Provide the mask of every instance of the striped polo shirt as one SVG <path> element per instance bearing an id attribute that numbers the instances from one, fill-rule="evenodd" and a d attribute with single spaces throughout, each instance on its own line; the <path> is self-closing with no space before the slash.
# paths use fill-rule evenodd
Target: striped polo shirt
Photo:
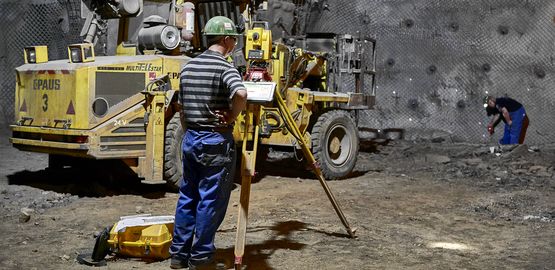
<path id="1" fill-rule="evenodd" d="M 218 52 L 208 50 L 191 60 L 181 69 L 180 82 L 179 102 L 182 106 L 182 112 L 183 118 L 188 128 L 208 128 L 225 127 L 219 123 L 219 119 L 215 116 L 214 111 L 219 110 L 230 110 L 233 96 L 239 89 L 245 89 L 240 75 L 236 68 L 230 63 Z"/>

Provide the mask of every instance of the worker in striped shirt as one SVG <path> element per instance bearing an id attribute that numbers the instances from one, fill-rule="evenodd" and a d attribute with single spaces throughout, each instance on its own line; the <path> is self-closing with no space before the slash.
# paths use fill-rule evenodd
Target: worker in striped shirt
<path id="1" fill-rule="evenodd" d="M 208 20 L 203 32 L 207 39 L 209 47 L 205 52 L 188 62 L 181 71 L 179 98 L 181 106 L 181 117 L 185 132 L 182 144 L 183 158 L 183 177 L 179 192 L 179 197 L 176 208 L 174 231 L 170 252 L 172 256 L 170 267 L 174 269 L 182 268 L 197 269 L 217 269 L 214 259 L 215 248 L 214 243 L 215 234 L 225 215 L 232 187 L 236 156 L 232 132 L 235 119 L 246 106 L 247 92 L 238 70 L 225 59 L 234 49 L 239 35 L 233 22 L 229 18 L 218 16 Z"/>

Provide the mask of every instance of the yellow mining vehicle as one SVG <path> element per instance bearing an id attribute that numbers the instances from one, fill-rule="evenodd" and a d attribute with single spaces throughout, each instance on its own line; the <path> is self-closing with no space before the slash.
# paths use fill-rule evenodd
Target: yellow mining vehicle
<path id="1" fill-rule="evenodd" d="M 347 176 L 355 165 L 359 144 L 355 110 L 371 108 L 374 103 L 374 90 L 365 91 L 364 76 L 373 73 L 373 63 L 366 65 L 364 54 L 374 54 L 372 50 L 364 52 L 362 45 L 369 42 L 355 36 L 322 34 L 288 39 L 289 45 L 266 41 L 272 37 L 266 23 L 251 22 L 253 9 L 251 1 L 171 1 L 168 19 L 153 15 L 144 19 L 144 27 L 138 32 L 138 44 L 128 42 L 129 19 L 143 12 L 143 0 L 85 0 L 81 8 L 89 11 L 83 33 L 86 42 L 68 46 L 68 59 L 49 61 L 46 46 L 25 47 L 25 64 L 16 69 L 15 122 L 11 127 L 13 134 L 10 139 L 13 146 L 21 150 L 48 153 L 50 167 L 64 166 L 83 159 L 120 159 L 146 183 L 167 183 L 171 186 L 177 185 L 181 176 L 181 141 L 183 133 L 176 107 L 180 68 L 195 54 L 206 48 L 200 30 L 205 22 L 213 16 L 222 15 L 230 17 L 236 22 L 247 21 L 248 35 L 240 44 L 249 44 L 235 55 L 246 55 L 248 59 L 272 59 L 263 66 L 248 67 L 265 69 L 285 98 L 289 109 L 311 148 L 326 178 L 335 179 Z M 277 107 L 265 106 L 261 114 L 260 145 L 294 147 L 295 139 L 286 128 Z M 95 56 L 93 44 L 97 31 L 106 25 L 103 21 L 109 19 L 119 19 L 118 44 L 116 56 Z M 243 126 L 241 118 L 235 126 L 236 141 L 242 140 Z M 341 89 L 348 77 L 353 79 L 352 89 Z"/>

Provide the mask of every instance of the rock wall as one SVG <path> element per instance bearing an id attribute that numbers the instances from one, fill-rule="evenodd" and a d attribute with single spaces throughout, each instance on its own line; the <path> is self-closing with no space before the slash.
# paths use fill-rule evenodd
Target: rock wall
<path id="1" fill-rule="evenodd" d="M 376 38 L 376 81 L 377 105 L 375 110 L 362 113 L 359 126 L 374 130 L 394 130 L 409 139 L 427 138 L 442 135 L 458 141 L 487 141 L 489 137 L 486 130 L 488 120 L 482 106 L 482 99 L 487 94 L 513 97 L 524 104 L 531 121 L 526 142 L 539 144 L 555 142 L 555 103 L 555 16 L 555 2 L 550 0 L 525 1 L 517 0 L 494 0 L 482 1 L 460 0 L 449 1 L 429 0 L 400 1 L 382 0 L 363 0 L 343 1 L 339 0 L 303 1 L 270 0 L 266 14 L 275 33 L 297 34 L 301 32 L 314 32 L 359 33 L 363 37 Z M 23 63 L 22 50 L 24 46 L 41 44 L 48 45 L 50 59 L 66 58 L 66 45 L 81 41 L 79 34 L 83 21 L 80 17 L 80 1 L 35 0 L 31 1 L 0 0 L 0 24 L 7 26 L 0 33 L 0 124 L 5 125 L 13 122 L 14 67 Z M 165 3 L 146 1 L 150 9 L 167 10 Z M 376 136 L 367 131 L 363 136 Z M 114 52 L 108 43 L 107 52 Z M 502 134 L 502 129 L 498 128 L 496 135 Z"/>

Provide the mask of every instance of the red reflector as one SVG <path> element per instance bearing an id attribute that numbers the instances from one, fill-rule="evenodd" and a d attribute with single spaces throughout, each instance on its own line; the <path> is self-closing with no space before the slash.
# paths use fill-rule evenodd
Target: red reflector
<path id="1" fill-rule="evenodd" d="M 21 112 L 27 112 L 26 104 L 25 100 L 23 100 L 23 104 L 21 106 L 19 110 Z"/>
<path id="2" fill-rule="evenodd" d="M 88 136 L 73 136 L 72 138 L 74 143 L 86 143 L 88 139 Z"/>
<path id="3" fill-rule="evenodd" d="M 70 114 L 75 115 L 74 106 L 73 107 L 72 101 L 70 101 L 66 114 Z"/>

